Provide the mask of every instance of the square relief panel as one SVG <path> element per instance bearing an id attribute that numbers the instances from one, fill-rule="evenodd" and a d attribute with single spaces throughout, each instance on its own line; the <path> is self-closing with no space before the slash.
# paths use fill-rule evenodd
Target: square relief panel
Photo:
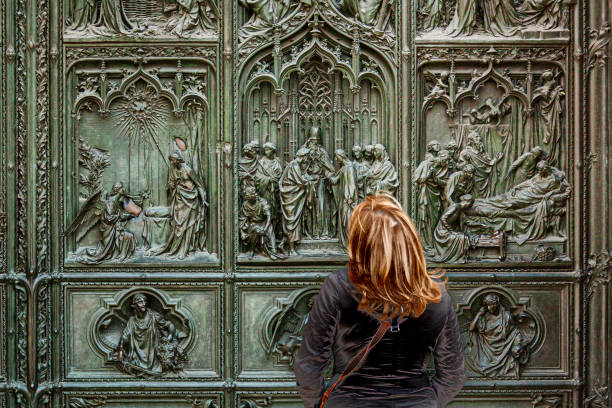
<path id="1" fill-rule="evenodd" d="M 419 107 L 417 119 L 418 137 L 414 142 L 417 155 L 412 174 L 414 217 L 429 261 L 446 264 L 476 263 L 557 263 L 570 261 L 572 228 L 570 220 L 572 198 L 572 160 L 573 142 L 568 136 L 568 92 L 565 49 L 514 49 L 489 47 L 456 49 L 426 48 L 418 50 L 418 83 Z"/>
<path id="2" fill-rule="evenodd" d="M 239 392 L 236 399 L 236 407 L 241 408 L 303 408 L 304 405 L 298 393 L 297 392 L 279 391 L 272 391 L 268 392 Z"/>
<path id="3" fill-rule="evenodd" d="M 463 392 L 451 403 L 447 406 L 454 408 L 553 408 L 568 407 L 570 402 L 570 394 L 566 392 L 534 391 L 527 394 L 505 394 L 501 392 L 492 395 L 491 390 L 482 391 Z"/>
<path id="4" fill-rule="evenodd" d="M 216 140 L 219 132 L 219 119 L 217 101 L 216 47 L 95 48 L 87 49 L 69 48 L 66 52 L 70 63 L 66 83 L 65 103 L 72 114 L 66 118 L 66 131 L 70 136 L 65 139 L 64 159 L 65 177 L 64 210 L 65 264 L 69 267 L 108 265 L 127 267 L 131 265 L 170 265 L 174 268 L 191 265 L 218 266 L 220 257 L 219 238 L 219 210 L 220 190 Z"/>
<path id="5" fill-rule="evenodd" d="M 242 380 L 253 379 L 266 379 L 275 378 L 292 380 L 293 376 L 292 366 L 297 352 L 301 344 L 303 327 L 306 323 L 312 304 L 319 288 L 314 286 L 308 287 L 289 285 L 280 287 L 276 286 L 260 286 L 241 285 L 236 289 L 239 300 L 239 318 L 237 322 L 240 334 L 236 345 L 238 378 Z"/>
<path id="6" fill-rule="evenodd" d="M 468 377 L 478 379 L 516 380 L 543 377 L 569 377 L 569 357 L 567 353 L 571 340 L 569 335 L 571 319 L 569 300 L 570 286 L 558 284 L 553 285 L 542 283 L 537 285 L 493 285 L 483 286 L 450 284 L 450 293 L 455 305 L 461 331 Z"/>
<path id="7" fill-rule="evenodd" d="M 64 402 L 63 406 L 73 408 L 219 408 L 223 406 L 223 398 L 222 394 L 194 392 L 187 390 L 178 392 L 163 392 L 149 391 L 145 393 L 141 392 L 117 392 L 107 393 L 103 392 L 95 393 L 74 393 L 68 392 L 63 395 Z"/>
<path id="8" fill-rule="evenodd" d="M 220 328 L 222 300 L 220 287 L 216 285 L 193 285 L 185 284 L 180 287 L 148 286 L 70 286 L 64 288 L 64 304 L 66 317 L 64 343 L 66 378 L 71 379 L 115 379 L 119 380 L 134 379 L 160 379 L 167 380 L 185 378 L 215 379 L 219 377 L 221 348 Z"/>

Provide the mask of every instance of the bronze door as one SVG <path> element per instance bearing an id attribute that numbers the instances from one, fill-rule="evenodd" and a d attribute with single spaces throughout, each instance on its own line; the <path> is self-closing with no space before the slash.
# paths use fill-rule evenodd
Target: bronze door
<path id="1" fill-rule="evenodd" d="M 2 19 L 0 207 L 1 297 L 0 407 L 209 407 L 302 407 L 291 370 L 310 308 L 325 275 L 345 264 L 346 226 L 354 205 L 368 195 L 387 190 L 396 196 L 418 225 L 431 268 L 445 268 L 463 333 L 469 380 L 452 407 L 610 407 L 610 205 L 610 5 L 606 0 L 42 0 L 0 1 Z"/>

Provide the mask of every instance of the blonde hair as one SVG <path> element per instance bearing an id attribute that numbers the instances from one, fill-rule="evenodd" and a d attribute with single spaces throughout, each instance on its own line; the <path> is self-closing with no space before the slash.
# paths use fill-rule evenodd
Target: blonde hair
<path id="1" fill-rule="evenodd" d="M 358 308 L 370 312 L 381 313 L 383 319 L 405 316 L 419 317 L 424 311 L 428 303 L 439 303 L 441 296 L 440 283 L 433 280 L 443 276 L 443 271 L 437 271 L 430 274 L 427 270 L 423 249 L 416 229 L 410 217 L 404 212 L 396 199 L 386 192 L 367 198 L 354 209 L 349 224 L 347 252 L 349 257 L 349 279 L 363 294 Z"/>

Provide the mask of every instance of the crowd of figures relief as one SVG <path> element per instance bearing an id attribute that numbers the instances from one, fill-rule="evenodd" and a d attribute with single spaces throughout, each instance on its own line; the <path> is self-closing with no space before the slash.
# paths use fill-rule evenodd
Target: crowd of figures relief
<path id="1" fill-rule="evenodd" d="M 412 175 L 416 193 L 416 219 L 426 252 L 431 259 L 438 262 L 456 263 L 474 259 L 545 261 L 565 259 L 567 235 L 566 219 L 568 199 L 572 190 L 564 169 L 567 165 L 567 142 L 565 138 L 563 110 L 565 93 L 560 72 L 553 68 L 541 67 L 537 73 L 529 62 L 525 71 L 515 66 L 497 69 L 494 56 L 482 69 L 476 68 L 470 73 L 467 67 L 453 66 L 451 71 L 424 71 L 423 131 L 427 134 L 423 158 Z"/>
<path id="2" fill-rule="evenodd" d="M 73 216 L 65 232 L 70 244 L 73 259 L 85 265 L 112 262 L 179 259 L 214 261 L 211 239 L 209 193 L 211 187 L 206 181 L 212 173 L 214 157 L 207 135 L 210 129 L 207 97 L 208 77 L 200 68 L 178 63 L 171 69 L 162 74 L 159 67 L 144 68 L 141 62 L 137 67 L 128 67 L 102 62 L 103 74 L 81 74 L 76 96 L 74 132 L 79 141 L 75 152 L 74 167 L 78 183 L 70 197 L 74 201 Z"/>
<path id="3" fill-rule="evenodd" d="M 383 144 L 375 144 L 363 146 L 354 145 L 349 153 L 342 149 L 336 149 L 332 156 L 326 150 L 322 143 L 320 127 L 312 126 L 309 131 L 306 143 L 298 149 L 293 160 L 283 166 L 277 156 L 277 147 L 269 141 L 260 146 L 258 141 L 249 142 L 243 147 L 238 170 L 242 200 L 239 217 L 239 227 L 241 242 L 251 258 L 256 253 L 262 254 L 274 260 L 299 255 L 298 245 L 304 240 L 313 242 L 322 241 L 334 241 L 345 247 L 347 240 L 347 227 L 353 209 L 365 196 L 382 192 L 394 194 L 399 186 L 398 174 Z"/>
<path id="4" fill-rule="evenodd" d="M 519 35 L 525 38 L 537 38 L 543 30 L 548 30 L 551 37 L 567 36 L 567 28 L 569 16 L 569 2 L 557 0 L 418 0 L 419 6 L 417 10 L 418 24 L 423 33 L 439 36 L 463 37 L 478 34 L 507 37 Z"/>
<path id="5" fill-rule="evenodd" d="M 138 37 L 151 36 L 171 36 L 183 38 L 209 36 L 217 31 L 217 22 L 220 17 L 216 2 L 212 0 L 71 0 L 69 4 L 67 24 L 67 35 L 80 38 L 89 37 L 134 36 Z"/>

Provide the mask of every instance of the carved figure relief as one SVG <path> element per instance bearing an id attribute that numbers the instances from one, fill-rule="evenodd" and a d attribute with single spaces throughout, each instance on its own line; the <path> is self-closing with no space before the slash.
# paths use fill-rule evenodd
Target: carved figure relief
<path id="1" fill-rule="evenodd" d="M 90 325 L 91 338 L 93 347 L 104 356 L 108 364 L 127 374 L 142 377 L 156 377 L 174 374 L 180 376 L 188 361 L 188 353 L 195 339 L 194 325 L 188 311 L 179 307 L 177 301 L 169 299 L 164 293 L 150 289 L 131 289 L 117 294 L 114 298 L 106 300 L 104 305 L 94 316 Z"/>
<path id="2" fill-rule="evenodd" d="M 421 161 L 413 174 L 416 204 L 416 220 L 427 256 L 434 261 L 452 263 L 488 260 L 530 261 L 537 246 L 547 246 L 556 255 L 553 259 L 562 260 L 567 252 L 566 213 L 568 200 L 572 189 L 562 168 L 566 166 L 563 98 L 565 94 L 559 72 L 542 65 L 537 73 L 531 72 L 535 64 L 529 63 L 527 73 L 515 74 L 508 67 L 503 74 L 494 66 L 496 62 L 490 59 L 484 72 L 453 63 L 450 72 L 424 70 L 422 127 L 427 143 Z M 492 59 L 497 51 L 493 49 L 488 51 Z M 443 149 L 438 137 L 445 141 Z"/>
<path id="3" fill-rule="evenodd" d="M 569 14 L 569 3 L 556 0 L 523 0 L 519 1 L 505 0 L 420 0 L 420 5 L 417 11 L 417 19 L 419 28 L 424 32 L 434 32 L 437 36 L 446 35 L 453 37 L 466 36 L 483 33 L 487 35 L 507 37 L 520 35 L 524 38 L 539 38 L 541 32 L 548 32 L 547 36 L 569 36 L 567 30 Z"/>
<path id="4" fill-rule="evenodd" d="M 311 22 L 311 37 L 291 45 L 289 57 L 281 50 L 258 60 L 245 78 L 241 125 L 242 145 L 238 166 L 242 220 L 248 220 L 245 210 L 263 199 L 267 204 L 267 210 L 261 210 L 261 227 L 267 227 L 265 211 L 269 210 L 277 248 L 274 253 L 268 244 L 247 245 L 248 222 L 241 224 L 242 256 L 262 255 L 274 259 L 282 255 L 292 257 L 342 255 L 346 244 L 346 230 L 351 213 L 360 198 L 383 191 L 395 194 L 399 187 L 399 177 L 393 159 L 395 151 L 388 151 L 395 123 L 389 119 L 385 104 L 391 89 L 385 83 L 385 67 L 374 56 L 362 55 L 359 47 L 349 48 L 350 44 L 334 43 L 322 37 L 323 29 L 329 29 L 319 18 L 321 11 L 317 2 Z M 248 187 L 255 187 L 260 198 L 247 202 L 245 192 Z M 389 2 L 373 2 L 377 13 L 384 7 L 390 7 Z"/>
<path id="5" fill-rule="evenodd" d="M 466 330 L 467 344 L 465 352 L 467 365 L 475 373 L 485 377 L 494 378 L 503 378 L 507 377 L 520 378 L 521 368 L 528 363 L 530 356 L 539 346 L 543 340 L 543 322 L 538 313 L 530 308 L 529 299 L 519 299 L 513 291 L 499 287 L 494 288 L 481 288 L 476 290 L 467 297 L 465 301 L 458 305 L 458 315 L 461 323 Z"/>
<path id="6" fill-rule="evenodd" d="M 74 215 L 65 233 L 71 248 L 70 259 L 86 264 L 132 261 L 146 262 L 150 259 L 188 259 L 208 262 L 216 259 L 213 251 L 216 245 L 212 239 L 211 223 L 215 223 L 208 200 L 210 186 L 207 181 L 214 171 L 214 150 L 208 135 L 211 129 L 207 71 L 197 71 L 178 62 L 174 72 L 160 73 L 160 67 L 145 69 L 141 63 L 133 71 L 123 67 L 119 69 L 102 62 L 101 73 L 81 74 L 75 97 L 73 131 L 80 139 L 78 163 L 74 163 L 74 170 L 79 176 L 79 194 L 68 197 L 75 205 Z"/>
<path id="7" fill-rule="evenodd" d="M 276 299 L 274 305 L 264 312 L 260 334 L 260 338 L 266 350 L 269 358 L 274 358 L 277 363 L 292 366 L 302 341 L 302 333 L 318 291 L 316 288 L 306 288 L 292 292 L 290 296 L 286 298 Z"/>
<path id="8" fill-rule="evenodd" d="M 68 6 L 67 37 L 81 38 L 86 37 L 108 37 L 127 36 L 132 37 L 171 36 L 183 38 L 206 37 L 217 34 L 217 23 L 220 17 L 219 11 L 215 0 L 71 0 Z"/>

